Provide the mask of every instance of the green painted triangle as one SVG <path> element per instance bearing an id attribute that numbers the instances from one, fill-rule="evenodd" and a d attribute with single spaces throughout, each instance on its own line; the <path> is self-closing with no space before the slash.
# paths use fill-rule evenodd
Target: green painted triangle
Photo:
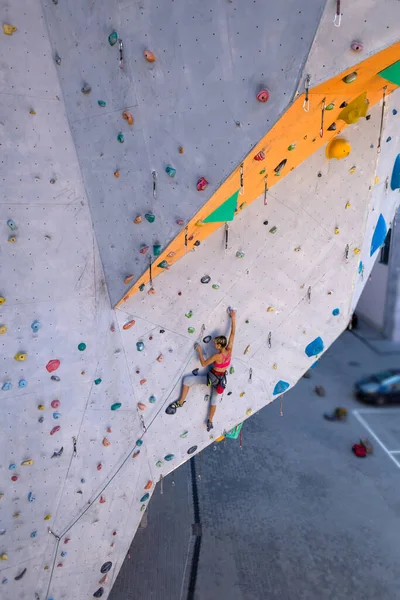
<path id="1" fill-rule="evenodd" d="M 237 201 L 239 192 L 238 190 L 227 200 L 208 216 L 207 218 L 203 219 L 203 223 L 220 222 L 225 222 L 233 220 L 237 205 Z"/>
<path id="2" fill-rule="evenodd" d="M 378 75 L 392 83 L 393 83 L 398 86 L 400 86 L 400 60 L 399 60 L 388 67 L 382 71 L 378 73 Z"/>

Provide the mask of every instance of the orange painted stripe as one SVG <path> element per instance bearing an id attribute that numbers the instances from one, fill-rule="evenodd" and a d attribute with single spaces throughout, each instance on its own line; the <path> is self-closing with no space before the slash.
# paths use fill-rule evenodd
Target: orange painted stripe
<path id="1" fill-rule="evenodd" d="M 343 101 L 350 102 L 366 91 L 371 106 L 381 101 L 384 87 L 388 95 L 398 87 L 376 74 L 400 59 L 400 42 L 396 43 L 337 76 L 309 90 L 310 110 L 306 113 L 303 109 L 304 94 L 298 96 L 282 117 L 252 150 L 242 163 L 244 175 L 244 195 L 239 194 L 238 205 L 249 204 L 259 197 L 264 191 L 264 176 L 268 175 L 268 188 L 272 188 L 281 178 L 294 169 L 331 139 L 341 133 L 348 125 L 342 121 L 336 122 L 336 132 L 330 132 L 326 129 L 335 121 L 340 111 L 340 105 Z M 218 223 L 207 223 L 200 227 L 195 224 L 203 220 L 240 188 L 240 164 L 155 261 L 152 267 L 152 279 L 165 270 L 156 266 L 165 259 L 170 266 L 191 250 L 197 240 L 203 241 L 224 224 Z M 136 282 L 116 305 L 118 307 L 137 292 L 141 286 L 149 283 L 149 269 Z M 334 109 L 325 113 L 323 138 L 319 136 L 323 100 L 326 104 L 335 103 Z M 347 84 L 342 81 L 344 76 L 355 71 L 358 77 L 352 84 Z M 274 169 L 286 157 L 287 162 L 280 176 L 276 176 Z M 255 161 L 254 156 L 262 150 L 266 153 L 265 161 Z M 289 144 L 297 144 L 294 150 L 288 151 Z M 185 233 L 187 229 L 188 244 L 185 248 Z M 265 169 L 265 174 L 259 173 Z M 172 258 L 167 255 L 173 253 Z"/>

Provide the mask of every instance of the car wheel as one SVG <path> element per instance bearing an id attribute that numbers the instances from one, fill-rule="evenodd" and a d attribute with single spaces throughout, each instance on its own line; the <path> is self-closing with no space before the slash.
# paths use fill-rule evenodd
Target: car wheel
<path id="1" fill-rule="evenodd" d="M 385 397 L 380 395 L 376 399 L 376 405 L 381 406 L 383 406 L 386 402 L 386 401 Z"/>

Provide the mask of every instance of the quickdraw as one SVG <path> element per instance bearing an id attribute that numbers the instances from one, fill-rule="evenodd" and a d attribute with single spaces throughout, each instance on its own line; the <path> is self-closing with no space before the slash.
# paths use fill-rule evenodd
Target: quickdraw
<path id="1" fill-rule="evenodd" d="M 306 75 L 305 84 L 305 98 L 303 102 L 303 109 L 305 112 L 309 112 L 310 103 L 309 102 L 309 88 L 311 80 L 311 76 L 310 75 Z"/>
<path id="2" fill-rule="evenodd" d="M 336 11 L 333 23 L 336 27 L 340 27 L 341 23 L 341 16 L 342 18 L 341 11 L 341 4 L 340 0 L 337 0 L 336 5 Z"/>

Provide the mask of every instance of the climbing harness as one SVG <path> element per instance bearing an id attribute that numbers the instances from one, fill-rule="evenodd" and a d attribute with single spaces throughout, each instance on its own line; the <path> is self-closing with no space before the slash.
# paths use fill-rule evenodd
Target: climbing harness
<path id="1" fill-rule="evenodd" d="M 340 27 L 341 23 L 341 4 L 340 0 L 337 0 L 336 5 L 336 11 L 335 16 L 333 22 L 336 27 Z"/>
<path id="2" fill-rule="evenodd" d="M 324 120 L 326 105 L 326 98 L 324 98 L 322 102 L 321 122 L 320 133 L 320 137 L 323 138 L 324 132 Z"/>
<path id="3" fill-rule="evenodd" d="M 383 130 L 384 116 L 386 104 L 386 94 L 387 86 L 384 86 L 383 90 L 382 105 L 381 118 L 379 135 L 377 147 L 377 152 L 380 153 L 381 149 L 381 143 Z"/>
<path id="4" fill-rule="evenodd" d="M 264 204 L 266 207 L 267 203 L 267 199 L 268 185 L 268 175 L 265 175 L 264 180 Z"/>
<path id="5" fill-rule="evenodd" d="M 305 97 L 303 103 L 303 109 L 305 112 L 309 112 L 310 103 L 309 102 L 309 89 L 311 78 L 312 77 L 308 74 L 306 75 L 305 84 Z"/>
<path id="6" fill-rule="evenodd" d="M 243 162 L 240 166 L 240 194 L 243 195 L 244 193 L 244 167 Z"/>

